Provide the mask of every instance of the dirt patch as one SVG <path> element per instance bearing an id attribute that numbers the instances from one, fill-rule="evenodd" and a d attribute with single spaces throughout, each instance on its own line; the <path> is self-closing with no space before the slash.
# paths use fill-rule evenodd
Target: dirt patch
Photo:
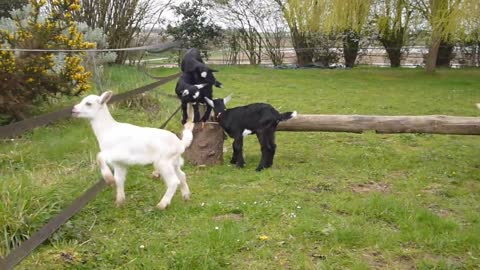
<path id="1" fill-rule="evenodd" d="M 415 262 L 413 258 L 409 256 L 405 255 L 402 255 L 395 259 L 395 269 L 406 269 L 404 270 L 416 269 Z"/>
<path id="2" fill-rule="evenodd" d="M 71 264 L 75 262 L 75 257 L 76 257 L 74 253 L 69 251 L 63 251 L 65 252 L 61 252 L 58 256 L 58 259 L 63 262 Z"/>
<path id="3" fill-rule="evenodd" d="M 226 214 L 213 217 L 213 218 L 215 221 L 226 220 L 232 220 L 239 221 L 243 219 L 243 214 L 239 214 L 229 213 L 230 214 Z"/>
<path id="4" fill-rule="evenodd" d="M 452 216 L 453 212 L 452 210 L 442 208 L 439 206 L 435 204 L 431 205 L 428 208 L 430 211 L 440 217 L 447 217 Z"/>
<path id="5" fill-rule="evenodd" d="M 431 184 L 422 190 L 425 193 L 437 195 L 441 194 L 443 192 L 444 186 L 440 184 L 434 183 L 432 184 Z"/>
<path id="6" fill-rule="evenodd" d="M 310 190 L 316 193 L 333 192 L 334 192 L 334 188 L 333 184 L 329 183 L 325 183 L 321 182 L 319 184 L 318 182 L 315 186 L 311 187 L 310 186 Z"/>
<path id="7" fill-rule="evenodd" d="M 387 269 L 388 264 L 387 262 L 381 253 L 377 251 L 373 251 L 373 252 L 364 253 L 363 256 L 363 257 L 368 264 L 372 269 Z"/>
<path id="8" fill-rule="evenodd" d="M 389 173 L 388 173 L 385 179 L 393 179 L 395 180 L 400 179 L 404 179 L 408 177 L 408 173 L 405 171 L 393 171 Z"/>
<path id="9" fill-rule="evenodd" d="M 389 192 L 390 188 L 389 184 L 379 182 L 379 183 L 371 181 L 367 183 L 353 184 L 351 188 L 354 193 L 363 193 L 378 192 L 385 193 Z"/>

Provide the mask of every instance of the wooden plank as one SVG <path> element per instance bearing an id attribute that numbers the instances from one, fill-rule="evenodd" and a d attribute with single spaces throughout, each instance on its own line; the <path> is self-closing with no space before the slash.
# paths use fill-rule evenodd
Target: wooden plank
<path id="1" fill-rule="evenodd" d="M 463 117 L 440 115 L 414 116 L 387 116 L 365 115 L 298 115 L 297 117 L 280 123 L 277 130 L 280 131 L 313 131 L 336 132 L 346 132 L 361 133 L 365 131 L 375 131 L 378 133 L 420 133 L 443 134 L 472 135 L 480 135 L 480 117 Z"/>
<path id="2" fill-rule="evenodd" d="M 96 184 L 91 187 L 71 203 L 68 207 L 64 209 L 39 230 L 32 235 L 29 239 L 23 242 L 3 259 L 0 262 L 0 269 L 5 270 L 13 269 L 13 267 L 19 263 L 35 249 L 53 234 L 58 228 L 79 211 L 90 201 L 96 197 L 96 195 L 107 185 L 103 179 L 99 179 Z"/>

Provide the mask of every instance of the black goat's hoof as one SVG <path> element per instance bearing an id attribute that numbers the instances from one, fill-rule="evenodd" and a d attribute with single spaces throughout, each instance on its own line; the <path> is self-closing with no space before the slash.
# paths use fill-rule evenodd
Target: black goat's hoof
<path id="1" fill-rule="evenodd" d="M 231 161 L 230 159 L 230 164 L 236 164 L 236 160 L 232 159 Z"/>
<path id="2" fill-rule="evenodd" d="M 256 168 L 256 171 L 259 172 L 263 170 L 264 169 L 266 168 L 262 166 L 260 166 Z"/>
<path id="3" fill-rule="evenodd" d="M 238 168 L 242 168 L 246 165 L 243 163 L 236 163 L 236 165 Z"/>

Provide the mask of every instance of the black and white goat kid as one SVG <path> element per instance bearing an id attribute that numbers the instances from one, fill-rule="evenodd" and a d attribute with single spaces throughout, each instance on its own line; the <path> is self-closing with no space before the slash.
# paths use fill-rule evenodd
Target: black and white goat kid
<path id="1" fill-rule="evenodd" d="M 182 74 L 177 83 L 175 90 L 176 93 L 181 102 L 182 114 L 182 124 L 186 124 L 188 117 L 187 108 L 187 104 L 191 102 L 194 111 L 194 115 L 193 122 L 200 122 L 199 102 L 205 103 L 204 101 L 204 97 L 212 97 L 211 87 L 206 89 L 201 92 L 202 89 L 208 85 L 206 84 L 190 84 L 188 79 L 184 78 L 189 75 Z M 202 121 L 204 117 L 205 119 L 204 123 L 208 118 L 211 112 L 210 108 L 208 115 L 203 115 Z"/>
<path id="2" fill-rule="evenodd" d="M 206 83 L 212 85 L 214 85 L 219 88 L 222 88 L 222 83 L 216 80 L 213 74 L 216 70 L 210 68 L 206 65 L 201 57 L 200 51 L 195 48 L 190 48 L 186 53 L 182 59 L 181 66 L 181 71 L 189 76 L 185 79 L 192 84 L 197 84 Z"/>
<path id="3" fill-rule="evenodd" d="M 207 106 L 205 113 L 200 120 L 199 104 L 205 104 L 205 97 L 212 99 L 213 97 L 213 84 L 217 87 L 222 87 L 221 83 L 217 81 L 213 73 L 218 71 L 208 67 L 202 60 L 198 49 L 193 48 L 188 50 L 182 60 L 181 65 L 182 75 L 177 83 L 175 91 L 177 95 L 180 99 L 182 104 L 182 124 L 186 123 L 188 118 L 187 107 L 187 103 L 192 103 L 194 113 L 193 122 L 206 122 L 210 116 L 212 108 Z"/>
<path id="4" fill-rule="evenodd" d="M 226 104 L 231 100 L 231 95 L 223 99 L 217 99 L 213 100 L 205 98 L 208 104 L 213 108 L 215 116 L 219 123 L 228 135 L 234 139 L 233 145 L 233 153 L 231 163 L 239 167 L 243 167 L 245 163 L 243 156 L 243 137 L 255 133 L 261 146 L 261 160 L 256 170 L 259 171 L 272 166 L 276 149 L 275 138 L 275 133 L 278 123 L 292 118 L 297 115 L 296 111 L 290 112 L 280 113 L 269 104 L 261 103 L 256 103 L 244 106 L 226 109 Z"/>

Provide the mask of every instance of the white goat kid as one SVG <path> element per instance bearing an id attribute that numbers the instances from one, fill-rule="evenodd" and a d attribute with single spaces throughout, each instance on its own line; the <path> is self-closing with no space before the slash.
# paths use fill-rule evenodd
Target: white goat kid
<path id="1" fill-rule="evenodd" d="M 142 165 L 153 164 L 154 168 L 153 175 L 157 177 L 162 176 L 167 187 L 166 192 L 157 207 L 162 210 L 169 206 L 179 184 L 184 201 L 190 199 L 190 193 L 185 174 L 181 169 L 183 162 L 181 155 L 191 143 L 193 138 L 192 130 L 194 124 L 190 122 L 185 124 L 181 140 L 172 132 L 160 129 L 136 126 L 126 123 L 119 123 L 113 119 L 106 104 L 112 96 L 112 91 L 107 91 L 100 96 L 92 95 L 87 96 L 78 104 L 73 107 L 72 116 L 89 120 L 100 147 L 100 151 L 96 157 L 103 177 L 107 184 L 116 184 L 116 203 L 118 207 L 125 202 L 124 184 L 127 172 L 127 166 L 137 164 Z M 113 167 L 114 175 L 111 171 L 109 165 Z"/>

